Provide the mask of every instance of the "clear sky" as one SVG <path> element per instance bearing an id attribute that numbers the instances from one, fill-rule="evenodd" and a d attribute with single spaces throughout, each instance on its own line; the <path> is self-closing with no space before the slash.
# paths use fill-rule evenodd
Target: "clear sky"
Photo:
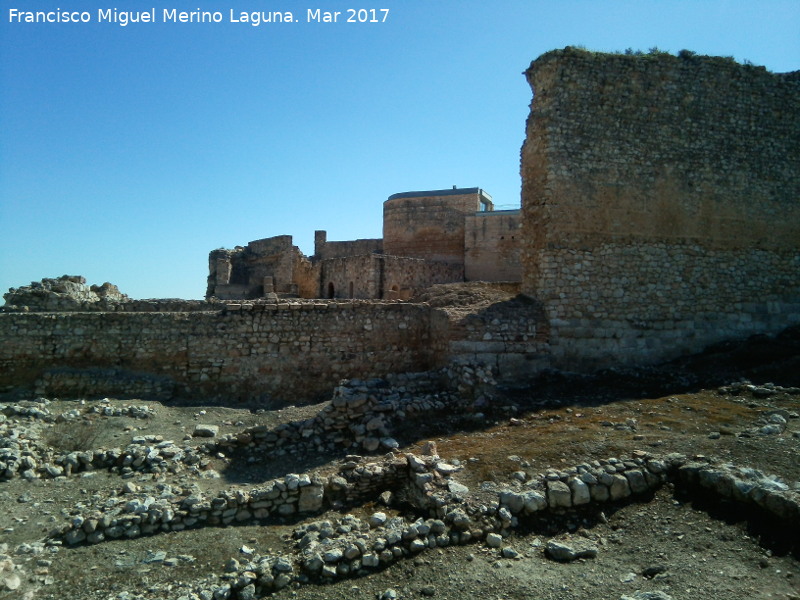
<path id="1" fill-rule="evenodd" d="M 500 209 L 520 205 L 519 155 L 531 94 L 522 74 L 532 59 L 549 50 L 575 44 L 599 51 L 658 48 L 674 53 L 685 48 L 704 54 L 731 56 L 780 72 L 800 70 L 800 1 L 758 1 L 380 0 L 357 2 L 302 0 L 59 0 L 0 0 L 0 292 L 46 277 L 83 274 L 91 284 L 109 281 L 134 298 L 163 297 L 201 298 L 204 294 L 209 250 L 288 233 L 304 253 L 313 254 L 313 230 L 327 229 L 329 241 L 382 236 L 382 202 L 391 194 L 405 191 L 479 186 L 491 194 Z M 89 23 L 9 23 L 13 11 L 87 11 Z M 254 25 L 230 22 L 230 11 L 292 11 L 299 22 Z M 98 10 L 155 11 L 156 23 L 98 23 Z M 221 12 L 221 23 L 163 23 L 163 10 Z M 347 7 L 360 8 L 390 9 L 384 23 L 347 23 Z M 307 10 L 341 11 L 337 23 L 308 23 Z"/>

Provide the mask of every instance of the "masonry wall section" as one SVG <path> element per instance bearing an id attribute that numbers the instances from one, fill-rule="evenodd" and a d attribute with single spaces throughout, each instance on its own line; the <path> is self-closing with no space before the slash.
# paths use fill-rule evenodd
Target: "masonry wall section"
<path id="1" fill-rule="evenodd" d="M 463 191 L 455 190 L 446 193 L 432 192 L 428 196 L 421 192 L 417 197 L 413 192 L 392 195 L 384 204 L 383 247 L 385 255 L 419 258 L 464 265 L 464 216 L 480 210 L 479 190 L 472 188 Z"/>
<path id="2" fill-rule="evenodd" d="M 800 73 L 771 74 L 760 68 L 740 65 L 728 59 L 680 55 L 625 56 L 599 54 L 569 49 L 547 53 L 532 63 L 526 74 L 534 93 L 522 157 L 523 215 L 523 291 L 541 302 L 550 326 L 550 348 L 554 367 L 583 370 L 612 364 L 653 362 L 696 350 L 716 341 L 761 332 L 775 332 L 800 320 Z"/>
<path id="3" fill-rule="evenodd" d="M 520 211 L 516 210 L 481 212 L 465 217 L 465 271 L 464 276 L 466 281 L 521 281 L 520 248 L 521 244 L 520 225 Z"/>
<path id="4" fill-rule="evenodd" d="M 373 253 L 382 253 L 383 247 L 383 242 L 382 238 L 368 239 L 360 239 L 348 241 L 327 241 L 327 232 L 319 230 L 315 232 L 315 259 L 322 260 L 334 258 L 354 256 Z"/>
<path id="5" fill-rule="evenodd" d="M 445 336 L 436 329 L 446 330 L 446 320 L 425 306 L 393 303 L 302 303 L 248 306 L 249 310 L 231 310 L 224 312 L 164 313 L 0 313 L 0 392 L 22 385 L 32 389 L 35 381 L 49 380 L 44 374 L 61 368 L 88 369 L 107 368 L 134 374 L 146 374 L 171 383 L 175 395 L 197 399 L 217 399 L 228 402 L 246 399 L 289 401 L 311 400 L 328 393 L 343 378 L 368 378 L 394 372 L 419 371 L 439 367 L 445 354 Z M 140 378 L 132 377 L 135 393 L 144 388 Z M 102 388 L 93 392 L 103 396 Z"/>

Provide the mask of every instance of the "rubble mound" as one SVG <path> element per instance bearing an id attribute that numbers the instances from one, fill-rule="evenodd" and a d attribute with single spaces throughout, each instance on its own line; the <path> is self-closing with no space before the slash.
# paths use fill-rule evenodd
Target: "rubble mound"
<path id="1" fill-rule="evenodd" d="M 119 291 L 117 286 L 107 282 L 100 285 L 87 285 L 85 277 L 64 275 L 58 278 L 45 278 L 38 282 L 33 282 L 28 286 L 23 286 L 19 288 L 12 288 L 3 296 L 6 303 L 4 308 L 8 310 L 41 311 L 76 310 L 88 305 L 93 305 L 97 303 L 116 304 L 129 301 L 129 297 Z"/>

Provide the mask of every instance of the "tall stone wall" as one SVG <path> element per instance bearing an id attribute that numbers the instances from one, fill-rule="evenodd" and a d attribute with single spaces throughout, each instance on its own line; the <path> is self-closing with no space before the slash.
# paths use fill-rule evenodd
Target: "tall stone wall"
<path id="1" fill-rule="evenodd" d="M 698 349 L 717 340 L 779 330 L 800 320 L 800 73 L 772 74 L 761 68 L 740 65 L 728 59 L 695 56 L 683 51 L 679 57 L 661 54 L 640 56 L 598 54 L 569 48 L 547 53 L 532 63 L 526 74 L 534 94 L 521 161 L 523 213 L 523 291 L 541 302 L 550 325 L 550 349 L 555 367 L 581 369 L 623 363 L 655 361 Z"/>
<path id="2" fill-rule="evenodd" d="M 516 210 L 483 212 L 467 216 L 465 220 L 465 281 L 513 281 L 517 282 L 521 280 L 521 269 L 520 251 L 521 247 L 520 222 L 520 211 Z"/>
<path id="3" fill-rule="evenodd" d="M 91 394 L 120 393 L 120 381 L 130 381 L 132 394 L 147 389 L 169 390 L 172 395 L 232 402 L 243 398 L 283 401 L 311 400 L 321 394 L 328 394 L 341 378 L 369 378 L 395 372 L 420 371 L 441 366 L 445 356 L 446 321 L 427 306 L 395 303 L 316 303 L 229 305 L 228 311 L 163 313 L 0 313 L 0 393 L 21 385 L 39 393 L 70 394 L 70 381 L 76 394 L 86 393 L 84 381 L 95 381 Z M 107 380 L 115 386 L 113 390 L 102 390 L 103 369 L 116 374 Z M 48 381 L 59 387 L 46 390 Z M 44 388 L 34 390 L 38 381 Z M 155 383 L 146 385 L 148 377 Z"/>

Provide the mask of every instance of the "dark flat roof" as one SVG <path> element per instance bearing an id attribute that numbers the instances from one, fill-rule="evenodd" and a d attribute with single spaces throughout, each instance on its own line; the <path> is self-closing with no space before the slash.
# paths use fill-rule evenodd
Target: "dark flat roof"
<path id="1" fill-rule="evenodd" d="M 492 202 L 492 197 L 482 189 L 477 187 L 471 188 L 462 188 L 422 191 L 414 191 L 392 194 L 394 195 L 389 196 L 388 200 L 403 198 L 438 196 L 464 195 L 471 194 L 479 194 L 489 201 Z"/>

